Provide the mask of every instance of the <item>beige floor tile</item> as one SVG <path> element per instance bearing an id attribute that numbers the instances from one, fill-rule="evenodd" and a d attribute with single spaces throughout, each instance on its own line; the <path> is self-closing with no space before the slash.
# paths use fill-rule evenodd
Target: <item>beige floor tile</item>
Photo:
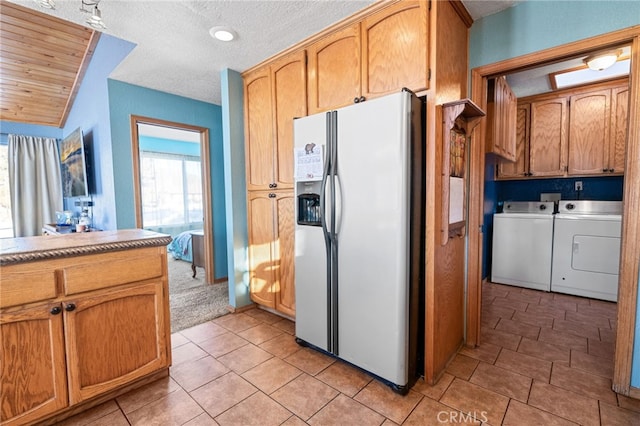
<path id="1" fill-rule="evenodd" d="M 135 410 L 143 406 L 158 400 L 182 388 L 170 377 L 166 377 L 158 380 L 117 397 L 117 402 L 122 411 L 126 414 Z"/>
<path id="2" fill-rule="evenodd" d="M 551 328 L 553 325 L 554 317 L 550 315 L 542 315 L 537 313 L 529 312 L 530 311 L 524 312 L 519 311 L 511 318 L 515 321 L 533 326 L 542 327 L 546 327 Z"/>
<path id="3" fill-rule="evenodd" d="M 535 340 L 538 338 L 540 331 L 540 327 L 538 326 L 528 324 L 513 320 L 506 319 L 502 318 L 496 326 L 496 330 L 507 332 L 517 335 L 529 338 Z"/>
<path id="4" fill-rule="evenodd" d="M 457 425 L 461 424 L 466 425 L 481 425 L 482 418 L 480 413 L 475 413 L 481 417 L 479 421 L 471 414 L 462 413 L 436 401 L 429 398 L 423 398 L 418 405 L 412 412 L 403 424 L 403 426 L 415 426 L 436 425 L 453 424 Z"/>
<path id="5" fill-rule="evenodd" d="M 501 318 L 500 316 L 491 314 L 486 314 L 483 309 L 483 311 L 481 319 L 481 325 L 484 329 L 484 327 L 494 329 Z"/>
<path id="6" fill-rule="evenodd" d="M 546 299 L 541 300 L 540 306 L 545 306 L 566 311 L 572 311 L 577 312 L 577 307 L 578 303 L 574 300 L 569 299 L 565 300 L 558 298 L 553 297 L 555 298 L 550 300 Z"/>
<path id="7" fill-rule="evenodd" d="M 56 424 L 60 426 L 78 426 L 92 424 L 98 424 L 96 422 L 101 422 L 103 418 L 116 414 L 121 412 L 114 399 L 106 402 L 81 413 Z"/>
<path id="8" fill-rule="evenodd" d="M 219 357 L 248 344 L 249 342 L 235 334 L 227 331 L 226 333 L 215 336 L 199 343 L 197 345 L 214 357 Z"/>
<path id="9" fill-rule="evenodd" d="M 566 310 L 549 305 L 534 305 L 530 304 L 527 309 L 526 312 L 530 314 L 543 316 L 548 317 L 552 317 L 555 319 L 566 319 Z"/>
<path id="10" fill-rule="evenodd" d="M 564 332 L 551 329 L 542 328 L 538 340 L 558 346 L 584 351 L 582 352 L 587 352 L 587 338 L 583 336 L 578 336 L 574 334 Z"/>
<path id="11" fill-rule="evenodd" d="M 267 324 L 261 324 L 242 331 L 238 333 L 239 336 L 252 343 L 255 345 L 258 345 L 262 343 L 272 339 L 284 333 L 283 331 L 277 328 L 271 326 Z"/>
<path id="12" fill-rule="evenodd" d="M 290 417 L 280 426 L 304 426 L 308 424 L 296 416 L 294 415 Z"/>
<path id="13" fill-rule="evenodd" d="M 568 311 L 566 314 L 566 320 L 592 326 L 598 328 L 611 329 L 609 318 L 605 316 L 594 313 L 588 313 L 582 312 L 579 307 L 577 312 Z"/>
<path id="14" fill-rule="evenodd" d="M 326 368 L 336 360 L 315 350 L 308 348 L 303 348 L 284 359 L 287 360 L 286 361 L 309 374 L 314 376 Z"/>
<path id="15" fill-rule="evenodd" d="M 180 346 L 185 344 L 189 342 L 189 339 L 188 339 L 184 336 L 178 332 L 179 333 L 173 333 L 171 336 L 171 347 L 172 349 Z"/>
<path id="16" fill-rule="evenodd" d="M 206 413 L 202 413 L 202 414 L 196 417 L 188 422 L 183 425 L 185 426 L 218 426 L 218 423 Z"/>
<path id="17" fill-rule="evenodd" d="M 596 426 L 600 424 L 599 419 L 599 414 L 598 401 L 543 382 L 534 381 L 528 403 L 530 405 L 563 418 L 585 426 Z"/>
<path id="18" fill-rule="evenodd" d="M 272 313 L 262 309 L 256 307 L 256 308 L 243 311 L 243 313 L 256 319 L 264 323 L 271 325 L 281 320 L 283 318 L 280 316 Z"/>
<path id="19" fill-rule="evenodd" d="M 227 329 L 221 327 L 210 321 L 209 321 L 181 331 L 179 332 L 191 341 L 195 343 L 199 343 L 205 340 L 209 339 L 214 336 L 222 334 L 227 333 Z"/>
<path id="20" fill-rule="evenodd" d="M 248 315 L 244 313 L 239 313 L 231 315 L 226 315 L 221 317 L 215 318 L 212 322 L 225 328 L 235 333 L 238 333 L 249 328 L 254 327 L 262 323 L 261 321 Z"/>
<path id="21" fill-rule="evenodd" d="M 80 424 L 84 426 L 129 426 L 129 422 L 124 414 L 119 410 L 110 413 L 104 416 L 89 422 L 84 421 Z"/>
<path id="22" fill-rule="evenodd" d="M 600 339 L 600 334 L 598 328 L 592 325 L 577 322 L 566 320 L 555 320 L 553 327 L 554 330 L 567 333 L 572 334 L 576 336 L 596 339 Z M 567 317 L 569 314 L 567 312 Z"/>
<path id="23" fill-rule="evenodd" d="M 601 341 L 610 343 L 615 344 L 616 338 L 616 331 L 608 329 L 600 328 L 599 331 L 600 339 Z"/>
<path id="24" fill-rule="evenodd" d="M 259 345 L 260 348 L 265 350 L 278 357 L 283 359 L 302 349 L 302 346 L 298 345 L 295 340 L 294 336 L 287 333 L 283 333 L 278 336 Z"/>
<path id="25" fill-rule="evenodd" d="M 342 394 L 340 394 L 307 421 L 311 425 L 334 425 L 339 426 L 343 425 L 374 426 L 380 426 L 386 418 L 371 409 L 352 399 Z"/>
<path id="26" fill-rule="evenodd" d="M 190 342 L 173 349 L 172 350 L 172 365 L 175 366 L 181 363 L 190 361 L 202 358 L 209 355 L 203 350 L 195 344 Z"/>
<path id="27" fill-rule="evenodd" d="M 602 426 L 635 425 L 640 425 L 640 413 L 622 408 L 600 401 L 600 412 L 601 424 Z"/>
<path id="28" fill-rule="evenodd" d="M 516 300 L 512 298 L 509 298 L 508 294 L 507 297 L 497 297 L 492 301 L 492 306 L 502 306 L 511 309 L 522 311 L 526 311 L 529 304 L 528 302 Z"/>
<path id="29" fill-rule="evenodd" d="M 276 426 L 281 424 L 289 418 L 293 414 L 261 392 L 257 392 L 246 399 L 215 418 L 216 421 L 222 426 L 250 425 L 263 426 Z"/>
<path id="30" fill-rule="evenodd" d="M 550 413 L 514 400 L 513 399 L 510 403 L 502 425 L 505 426 L 567 426 L 578 425 L 575 423 L 554 415 Z"/>
<path id="31" fill-rule="evenodd" d="M 539 304 L 541 300 L 541 293 L 537 292 L 515 292 L 511 291 L 506 298 L 512 300 L 533 304 Z"/>
<path id="32" fill-rule="evenodd" d="M 336 389 L 349 397 L 353 397 L 372 380 L 371 376 L 354 367 L 349 365 L 342 361 L 336 361 L 317 375 L 316 378 Z"/>
<path id="33" fill-rule="evenodd" d="M 463 347 L 459 353 L 466 356 L 482 361 L 493 364 L 498 357 L 501 347 L 490 343 L 482 342 L 480 345 L 474 348 Z"/>
<path id="34" fill-rule="evenodd" d="M 486 423 L 493 425 L 500 425 L 507 409 L 509 398 L 468 382 L 456 378 L 440 400 L 440 402 L 464 413 L 472 413 L 476 419 L 481 419 Z"/>
<path id="35" fill-rule="evenodd" d="M 616 394 L 611 390 L 612 384 L 610 379 L 594 375 L 575 368 L 571 368 L 560 365 L 554 365 L 550 383 L 555 386 L 595 399 L 613 404 L 617 404 Z"/>
<path id="36" fill-rule="evenodd" d="M 497 366 L 537 380 L 548 382 L 550 377 L 552 363 L 532 356 L 517 352 L 512 351 L 507 349 L 503 349 L 500 354 L 495 364 Z"/>
<path id="37" fill-rule="evenodd" d="M 227 373 L 230 370 L 224 365 L 212 357 L 208 356 L 197 360 L 183 363 L 171 368 L 170 371 L 171 377 L 184 389 L 189 392 Z"/>
<path id="38" fill-rule="evenodd" d="M 401 424 L 424 396 L 418 392 L 409 391 L 407 395 L 401 395 L 395 392 L 385 385 L 374 379 L 354 397 L 355 400 L 374 410 L 398 424 Z"/>
<path id="39" fill-rule="evenodd" d="M 469 379 L 473 373 L 479 362 L 478 360 L 461 354 L 457 354 L 447 367 L 446 372 L 457 377 L 459 377 L 465 380 Z"/>
<path id="40" fill-rule="evenodd" d="M 273 393 L 271 397 L 297 416 L 304 420 L 307 420 L 338 395 L 338 391 L 319 380 L 303 373 L 294 380 L 288 383 Z"/>
<path id="41" fill-rule="evenodd" d="M 234 406 L 254 393 L 258 391 L 254 386 L 233 372 L 231 372 L 191 392 L 193 398 L 210 416 L 214 418 Z"/>
<path id="42" fill-rule="evenodd" d="M 273 324 L 272 325 L 288 334 L 293 335 L 295 334 L 295 322 L 287 319 L 281 319 L 281 320 Z"/>
<path id="43" fill-rule="evenodd" d="M 584 297 L 567 294 L 559 293 L 553 293 L 553 301 L 566 302 L 571 302 L 576 304 L 576 306 L 583 305 L 590 305 L 590 299 Z"/>
<path id="44" fill-rule="evenodd" d="M 588 339 L 588 353 L 591 355 L 602 358 L 613 360 L 615 352 L 615 344 L 611 342 L 605 342 L 595 339 Z"/>
<path id="45" fill-rule="evenodd" d="M 617 318 L 617 303 L 597 300 L 591 298 L 589 305 L 583 304 L 578 306 L 578 312 L 589 315 L 593 315 L 604 316 L 613 319 Z"/>
<path id="46" fill-rule="evenodd" d="M 252 344 L 247 344 L 229 353 L 218 358 L 218 360 L 232 370 L 239 374 L 241 374 L 272 357 L 273 356 L 269 353 Z"/>
<path id="47" fill-rule="evenodd" d="M 486 327 L 482 327 L 481 332 L 481 342 L 490 343 L 500 347 L 510 349 L 516 351 L 522 337 L 514 334 L 503 331 L 485 328 Z"/>
<path id="48" fill-rule="evenodd" d="M 279 358 L 272 358 L 241 374 L 243 378 L 251 383 L 263 392 L 268 395 L 283 386 L 287 383 L 294 379 L 303 372 Z"/>
<path id="49" fill-rule="evenodd" d="M 142 407 L 127 414 L 127 417 L 132 426 L 146 426 L 154 424 L 161 425 L 181 425 L 203 413 L 203 409 L 183 390 L 178 390 L 156 401 Z"/>
<path id="50" fill-rule="evenodd" d="M 525 354 L 544 360 L 552 362 L 560 362 L 569 365 L 571 349 L 567 347 L 562 347 L 540 341 L 523 338 L 518 348 L 518 352 Z"/>
<path id="51" fill-rule="evenodd" d="M 526 403 L 532 382 L 531 378 L 519 374 L 496 366 L 485 363 L 480 363 L 469 381 L 497 393 Z"/>
<path id="52" fill-rule="evenodd" d="M 431 385 L 427 384 L 424 380 L 418 380 L 412 389 L 412 390 L 420 393 L 434 400 L 439 400 L 450 385 L 453 381 L 455 377 L 445 372 L 439 379 L 435 385 Z"/>
<path id="53" fill-rule="evenodd" d="M 572 351 L 571 358 L 571 367 L 575 368 L 600 376 L 611 379 L 613 378 L 613 371 L 614 363 L 612 359 L 605 359 L 579 351 Z"/>
<path id="54" fill-rule="evenodd" d="M 501 318 L 510 319 L 513 317 L 516 312 L 516 310 L 506 306 L 492 303 L 482 307 L 482 316 L 488 315 L 491 316 L 497 316 Z"/>

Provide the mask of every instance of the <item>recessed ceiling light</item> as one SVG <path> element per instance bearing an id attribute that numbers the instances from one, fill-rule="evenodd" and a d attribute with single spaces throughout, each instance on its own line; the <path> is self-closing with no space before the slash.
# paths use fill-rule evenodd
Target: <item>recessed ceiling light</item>
<path id="1" fill-rule="evenodd" d="M 228 27 L 220 26 L 214 26 L 209 31 L 210 35 L 214 38 L 221 41 L 231 41 L 237 38 L 237 33 L 232 29 Z"/>

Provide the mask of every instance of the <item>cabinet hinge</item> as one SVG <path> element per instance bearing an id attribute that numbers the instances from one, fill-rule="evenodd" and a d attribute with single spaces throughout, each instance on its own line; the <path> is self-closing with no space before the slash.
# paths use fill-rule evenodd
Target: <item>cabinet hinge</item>
<path id="1" fill-rule="evenodd" d="M 431 68 L 429 68 L 428 71 L 428 76 L 427 74 L 428 80 L 429 82 L 431 79 Z"/>
<path id="2" fill-rule="evenodd" d="M 431 0 L 429 0 L 428 5 L 428 9 L 430 12 L 431 8 Z"/>

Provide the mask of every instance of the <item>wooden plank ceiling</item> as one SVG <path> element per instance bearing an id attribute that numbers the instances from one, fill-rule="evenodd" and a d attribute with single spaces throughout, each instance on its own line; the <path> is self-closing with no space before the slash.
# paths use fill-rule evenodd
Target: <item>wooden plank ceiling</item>
<path id="1" fill-rule="evenodd" d="M 100 32 L 27 8 L 6 1 L 0 0 L 0 120 L 32 124 L 54 126 L 62 129 L 98 40 Z"/>

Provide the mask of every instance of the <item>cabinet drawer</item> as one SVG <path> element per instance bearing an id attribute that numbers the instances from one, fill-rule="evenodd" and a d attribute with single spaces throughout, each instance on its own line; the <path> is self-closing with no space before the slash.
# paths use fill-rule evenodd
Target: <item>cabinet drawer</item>
<path id="1" fill-rule="evenodd" d="M 103 255 L 96 258 L 94 262 L 85 262 L 75 265 L 65 266 L 62 271 L 62 278 L 64 293 L 69 295 L 99 289 L 160 277 L 164 274 L 165 265 L 163 257 L 158 250 L 150 249 L 150 251 L 143 250 L 133 253 L 129 251 L 118 252 L 107 256 Z"/>
<path id="2" fill-rule="evenodd" d="M 2 267 L 0 291 L 0 308 L 30 303 L 56 298 L 56 286 L 55 271 L 51 269 L 47 270 L 23 271 L 17 271 L 13 272 L 11 267 Z"/>

